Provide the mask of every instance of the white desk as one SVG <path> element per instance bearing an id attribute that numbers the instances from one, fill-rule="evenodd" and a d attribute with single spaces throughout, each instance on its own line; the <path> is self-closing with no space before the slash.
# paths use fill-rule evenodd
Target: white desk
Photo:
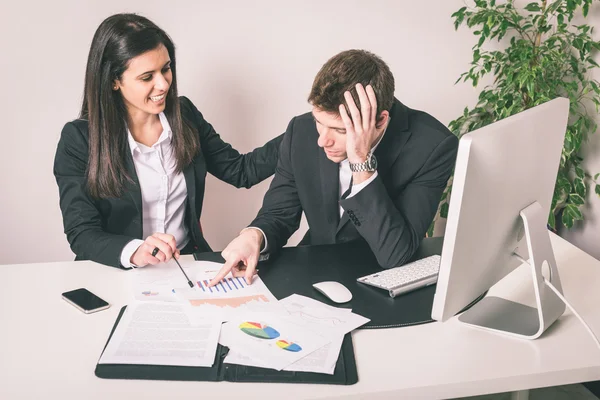
<path id="1" fill-rule="evenodd" d="M 197 399 L 206 396 L 221 398 L 348 398 L 450 398 L 566 384 L 600 379 L 600 351 L 577 319 L 568 311 L 537 341 L 525 341 L 469 328 L 453 319 L 445 323 L 433 323 L 419 326 L 384 330 L 359 330 L 353 334 L 359 382 L 352 386 L 280 384 L 102 380 L 93 375 L 96 363 L 121 306 L 127 304 L 129 297 L 127 272 L 85 261 L 0 266 L 0 399 L 26 398 L 63 399 L 93 399 L 166 398 Z M 596 333 L 600 335 L 600 262 L 553 234 L 552 241 L 566 296 Z M 111 309 L 94 314 L 85 315 L 61 299 L 61 292 L 84 286 L 113 304 Z M 526 269 L 522 266 L 493 288 L 491 293 L 532 305 L 533 295 Z"/>

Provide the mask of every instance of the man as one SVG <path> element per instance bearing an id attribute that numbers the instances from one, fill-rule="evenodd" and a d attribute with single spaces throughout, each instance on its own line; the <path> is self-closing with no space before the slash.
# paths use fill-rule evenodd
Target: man
<path id="1" fill-rule="evenodd" d="M 301 244 L 329 244 L 360 240 L 366 241 L 382 267 L 389 268 L 403 264 L 414 254 L 434 217 L 442 194 L 455 163 L 459 141 L 444 125 L 426 113 L 408 108 L 394 98 L 394 78 L 388 66 L 377 55 L 361 50 L 349 50 L 336 55 L 325 64 L 316 76 L 308 101 L 313 107 L 312 112 L 294 118 L 289 124 L 281 145 L 276 173 L 256 219 L 233 240 L 222 253 L 226 263 L 211 283 L 216 284 L 230 271 L 236 276 L 244 276 L 251 282 L 260 253 L 275 251 L 283 246 L 299 225 L 303 210 L 310 228 Z"/>

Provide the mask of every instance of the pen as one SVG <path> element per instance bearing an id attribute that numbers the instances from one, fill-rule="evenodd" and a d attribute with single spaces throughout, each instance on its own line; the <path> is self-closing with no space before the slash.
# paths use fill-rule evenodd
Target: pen
<path id="1" fill-rule="evenodd" d="M 195 287 L 187 275 L 178 261 L 175 257 L 174 253 L 172 258 L 173 258 L 179 267 L 183 274 L 187 280 L 187 282 L 191 289 Z M 154 257 L 158 253 L 159 249 L 158 247 L 155 247 L 151 254 Z"/>
<path id="2" fill-rule="evenodd" d="M 194 286 L 193 284 L 187 275 L 178 261 L 175 257 L 174 255 L 173 258 L 181 270 L 183 274 L 187 280 L 187 282 L 190 287 L 190 288 L 194 288 Z"/>

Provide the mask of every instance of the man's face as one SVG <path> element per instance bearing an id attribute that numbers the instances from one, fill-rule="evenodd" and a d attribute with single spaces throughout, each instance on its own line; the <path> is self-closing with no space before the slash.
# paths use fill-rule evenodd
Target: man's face
<path id="1" fill-rule="evenodd" d="M 116 86 L 120 89 L 125 104 L 130 115 L 142 113 L 145 114 L 158 114 L 165 109 L 166 97 L 172 81 L 172 72 L 170 68 L 170 58 L 167 49 L 162 44 L 157 48 L 147 52 L 131 59 L 128 66 L 121 79 L 115 81 Z"/>
<path id="2" fill-rule="evenodd" d="M 315 120 L 317 130 L 319 134 L 318 145 L 323 148 L 328 159 L 336 163 L 339 163 L 347 158 L 346 147 L 346 130 L 343 122 L 339 114 L 330 112 L 323 111 L 315 107 L 313 107 L 312 113 Z"/>

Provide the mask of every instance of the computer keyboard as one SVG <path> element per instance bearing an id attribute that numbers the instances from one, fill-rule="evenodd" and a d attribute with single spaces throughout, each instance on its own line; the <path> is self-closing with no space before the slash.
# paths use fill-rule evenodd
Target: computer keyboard
<path id="1" fill-rule="evenodd" d="M 387 290 L 392 297 L 426 286 L 436 283 L 438 275 L 441 256 L 437 255 L 433 255 L 404 265 L 365 276 L 357 279 L 357 281 L 363 283 Z"/>

